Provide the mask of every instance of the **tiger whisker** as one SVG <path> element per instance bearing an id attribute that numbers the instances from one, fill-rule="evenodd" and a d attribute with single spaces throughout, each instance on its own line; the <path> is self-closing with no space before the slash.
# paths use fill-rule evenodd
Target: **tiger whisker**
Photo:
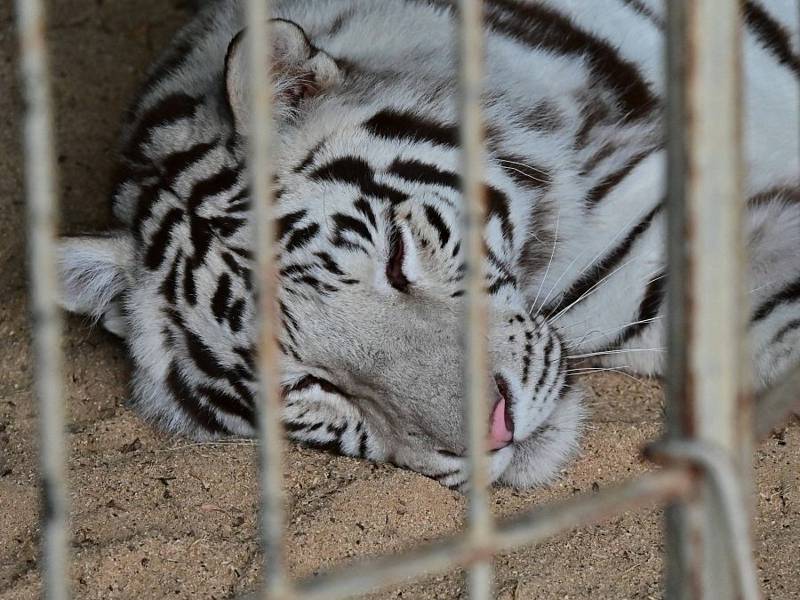
<path id="1" fill-rule="evenodd" d="M 546 306 L 548 301 L 560 282 L 569 271 L 569 270 L 583 253 L 579 253 L 562 272 L 561 276 L 559 277 L 551 287 L 550 290 L 542 302 L 539 308 L 540 309 Z M 531 312 L 535 311 L 535 301 L 532 307 Z"/>
<path id="2" fill-rule="evenodd" d="M 517 161 L 513 161 L 505 159 L 497 159 L 497 162 L 508 165 L 516 165 L 539 173 L 545 176 L 549 174 L 544 170 L 539 168 L 528 164 Z M 518 171 L 522 174 L 541 183 L 549 183 L 549 180 L 544 180 L 536 179 L 525 173 Z"/>
<path id="3" fill-rule="evenodd" d="M 633 258 L 605 276 L 597 282 L 587 291 L 569 305 L 560 311 L 554 316 L 549 315 L 545 318 L 550 322 L 553 322 L 559 319 L 569 310 L 595 292 L 613 275 L 626 266 L 636 261 L 636 257 Z M 645 278 L 652 282 L 662 278 L 665 274 L 652 278 L 655 274 L 660 272 L 660 269 L 648 274 Z"/>
<path id="4" fill-rule="evenodd" d="M 663 347 L 658 347 L 654 348 L 641 348 L 619 349 L 580 354 L 570 355 L 567 357 L 571 360 L 582 359 L 593 357 L 619 354 L 623 354 L 631 352 L 663 352 L 667 349 Z"/>
<path id="5" fill-rule="evenodd" d="M 506 168 L 536 182 L 544 184 L 550 183 L 546 180 L 537 178 L 528 173 L 526 173 L 518 169 L 512 167 L 506 166 Z M 501 162 L 509 162 L 507 161 L 498 161 Z"/>
<path id="6" fill-rule="evenodd" d="M 575 280 L 579 279 L 587 270 L 596 264 L 601 257 L 605 255 L 607 251 L 617 240 L 623 233 L 629 229 L 636 219 L 636 217 L 633 217 L 627 221 L 609 241 L 576 276 Z"/>
<path id="7" fill-rule="evenodd" d="M 663 316 L 658 316 L 631 322 L 603 331 L 597 330 L 593 330 L 581 336 L 577 336 L 573 338 L 567 338 L 562 340 L 569 345 L 575 340 L 579 340 L 579 342 L 572 347 L 576 347 L 581 344 L 597 337 L 602 337 L 614 332 L 631 326 L 650 323 L 665 318 Z M 587 337 L 592 334 L 596 334 L 591 338 Z"/>
<path id="8" fill-rule="evenodd" d="M 607 274 L 594 284 L 585 292 L 567 306 L 559 311 L 554 315 L 552 312 L 546 316 L 546 320 L 549 322 L 557 321 L 560 317 L 576 305 L 584 300 L 601 287 L 603 283 L 623 268 L 638 260 L 634 257 Z"/>
<path id="9" fill-rule="evenodd" d="M 639 384 L 643 384 L 647 382 L 640 378 L 638 378 L 621 369 L 630 368 L 626 364 L 620 367 L 598 368 L 591 368 L 571 370 L 567 369 L 567 373 L 581 375 L 592 373 L 613 372 L 628 378 Z"/>
<path id="10" fill-rule="evenodd" d="M 556 216 L 556 220 L 553 245 L 550 258 L 544 275 L 538 289 L 535 297 L 527 314 L 532 314 L 544 285 L 549 273 L 555 253 L 558 241 L 558 237 L 560 218 L 560 210 Z"/>
<path id="11" fill-rule="evenodd" d="M 618 371 L 623 368 L 627 368 L 627 366 L 623 366 L 621 367 L 583 367 L 568 369 L 567 368 L 566 373 L 573 374 L 595 372 Z"/>

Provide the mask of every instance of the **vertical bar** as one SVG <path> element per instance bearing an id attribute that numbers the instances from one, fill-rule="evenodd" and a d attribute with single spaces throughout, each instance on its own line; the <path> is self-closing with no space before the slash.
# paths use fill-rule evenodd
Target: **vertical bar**
<path id="1" fill-rule="evenodd" d="M 246 9 L 250 89 L 251 122 L 249 144 L 249 166 L 255 203 L 253 230 L 258 262 L 259 336 L 258 354 L 259 388 L 258 417 L 259 442 L 260 524 L 264 556 L 263 597 L 275 600 L 291 598 L 291 587 L 285 572 L 283 540 L 284 530 L 282 466 L 282 449 L 283 431 L 281 420 L 277 340 L 278 335 L 275 300 L 278 288 L 274 246 L 273 193 L 272 187 L 273 171 L 270 148 L 272 129 L 271 44 L 268 0 L 247 0 Z"/>
<path id="2" fill-rule="evenodd" d="M 57 286 L 55 237 L 57 226 L 57 189 L 54 153 L 52 106 L 48 58 L 46 50 L 44 9 L 40 0 L 17 0 L 16 4 L 21 53 L 21 73 L 26 109 L 24 131 L 24 145 L 28 215 L 28 234 L 32 321 L 35 361 L 35 386 L 39 402 L 41 491 L 41 553 L 44 597 L 51 600 L 66 600 L 70 596 L 67 576 L 67 500 L 65 477 L 66 452 L 62 387 L 61 324 L 56 302 Z"/>
<path id="3" fill-rule="evenodd" d="M 752 441 L 748 379 L 744 372 L 742 335 L 746 302 L 741 283 L 743 277 L 740 70 L 740 3 L 727 0 L 675 0 L 668 3 L 669 33 L 667 47 L 669 85 L 667 102 L 669 211 L 668 244 L 670 265 L 669 306 L 670 310 L 667 435 L 673 438 L 687 436 L 722 448 L 736 463 L 744 481 L 748 481 Z M 667 507 L 667 598 L 736 598 L 732 565 L 719 520 L 721 513 L 707 484 L 697 499 Z"/>
<path id="4" fill-rule="evenodd" d="M 481 0 L 459 0 L 460 133 L 461 139 L 461 176 L 465 210 L 463 221 L 467 259 L 465 309 L 465 392 L 470 463 L 470 482 L 468 514 L 468 539 L 474 547 L 486 545 L 493 531 L 493 523 L 489 506 L 487 425 L 489 418 L 486 394 L 488 390 L 487 305 L 483 275 L 484 248 L 483 229 L 485 210 L 485 197 L 483 187 L 483 137 L 480 100 L 482 89 L 483 35 L 481 19 Z M 492 560 L 491 556 L 470 566 L 468 573 L 468 589 L 472 600 L 489 600 L 492 588 Z"/>

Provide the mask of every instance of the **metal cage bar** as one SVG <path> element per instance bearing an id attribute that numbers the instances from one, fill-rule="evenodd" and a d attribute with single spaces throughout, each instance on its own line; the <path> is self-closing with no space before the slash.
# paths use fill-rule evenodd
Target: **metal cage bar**
<path id="1" fill-rule="evenodd" d="M 655 503 L 667 503 L 667 595 L 672 598 L 756 598 L 758 593 L 749 541 L 747 498 L 753 432 L 747 376 L 742 376 L 742 326 L 745 307 L 741 290 L 741 151 L 739 85 L 739 4 L 725 0 L 677 0 L 669 2 L 668 137 L 669 157 L 670 360 L 667 441 L 650 451 L 668 466 L 602 491 L 533 509 L 495 526 L 489 508 L 486 438 L 488 374 L 486 341 L 487 307 L 482 278 L 484 206 L 482 128 L 480 110 L 483 48 L 480 0 L 460 0 L 458 37 L 461 93 L 462 183 L 466 206 L 464 222 L 468 263 L 465 308 L 465 391 L 471 472 L 467 532 L 402 554 L 377 558 L 293 583 L 287 575 L 283 557 L 282 436 L 275 303 L 278 286 L 273 246 L 270 55 L 269 0 L 246 0 L 251 90 L 250 170 L 255 198 L 254 240 L 259 270 L 259 373 L 262 384 L 258 411 L 261 537 L 264 551 L 264 584 L 259 596 L 277 599 L 338 599 L 458 567 L 467 567 L 471 598 L 485 600 L 492 594 L 492 559 L 497 553 L 537 542 L 576 526 Z M 56 180 L 52 128 L 52 109 L 41 0 L 17 0 L 23 88 L 27 103 L 25 138 L 33 328 L 41 427 L 42 532 L 44 596 L 53 600 L 68 599 L 64 418 L 61 378 L 60 323 L 56 307 Z M 800 382 L 800 367 L 766 396 L 758 412 L 757 431 L 762 436 L 792 407 Z M 727 558 L 728 543 L 734 548 L 735 561 Z M 711 254 L 720 259 L 713 265 L 703 258 Z"/>
<path id="2" fill-rule="evenodd" d="M 742 347 L 746 298 L 742 292 L 743 271 L 741 122 L 740 3 L 727 0 L 676 0 L 668 3 L 668 98 L 667 125 L 669 164 L 668 168 L 669 354 L 667 417 L 668 437 L 698 440 L 723 450 L 739 467 L 740 487 L 749 488 L 752 429 Z M 701 493 L 696 499 L 670 506 L 667 512 L 667 596 L 671 598 L 734 598 L 732 563 L 722 522 L 719 497 L 713 494 L 701 471 Z"/>
<path id="3" fill-rule="evenodd" d="M 466 254 L 464 330 L 465 334 L 464 355 L 464 369 L 466 420 L 468 433 L 470 477 L 469 484 L 467 535 L 473 552 L 486 545 L 493 532 L 493 520 L 489 505 L 489 469 L 487 437 L 488 410 L 487 393 L 489 388 L 487 339 L 488 335 L 487 301 L 483 276 L 484 249 L 483 226 L 485 215 L 485 196 L 483 186 L 483 132 L 481 111 L 483 47 L 482 12 L 482 0 L 459 0 L 459 26 L 458 31 L 460 94 L 461 184 L 464 201 L 463 232 Z M 488 600 L 492 592 L 492 556 L 488 553 L 485 558 L 472 564 L 468 572 L 469 597 L 473 600 Z"/>
<path id="4" fill-rule="evenodd" d="M 58 200 L 53 128 L 53 115 L 49 65 L 45 36 L 45 11 L 41 0 L 17 0 L 16 4 L 21 55 L 22 88 L 26 106 L 24 137 L 25 175 L 28 218 L 29 273 L 31 285 L 31 313 L 35 359 L 35 383 L 39 404 L 40 435 L 41 537 L 43 596 L 49 600 L 66 600 L 69 596 L 68 565 L 67 494 L 65 476 L 66 455 L 61 342 L 61 321 L 57 306 L 56 235 L 58 215 Z"/>
<path id="5" fill-rule="evenodd" d="M 278 600 L 286 600 L 292 597 L 291 584 L 285 572 L 283 540 L 284 528 L 282 445 L 283 434 L 278 366 L 276 302 L 278 283 L 274 252 L 275 230 L 273 216 L 273 168 L 270 145 L 272 137 L 272 94 L 270 62 L 272 47 L 268 17 L 270 5 L 269 0 L 248 0 L 245 6 L 247 29 L 246 39 L 249 64 L 251 125 L 249 139 L 249 170 L 255 202 L 253 237 L 257 257 L 259 312 L 258 358 L 259 398 L 257 414 L 259 435 L 260 531 L 264 554 L 263 597 Z"/>

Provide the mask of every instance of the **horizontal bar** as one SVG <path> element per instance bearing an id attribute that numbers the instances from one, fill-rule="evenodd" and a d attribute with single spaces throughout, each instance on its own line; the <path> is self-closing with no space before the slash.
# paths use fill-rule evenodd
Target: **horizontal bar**
<path id="1" fill-rule="evenodd" d="M 40 441 L 41 530 L 43 597 L 49 600 L 65 600 L 70 597 L 67 569 L 68 558 L 67 493 L 65 478 L 66 450 L 64 430 L 65 413 L 62 383 L 61 323 L 57 304 L 58 286 L 56 269 L 57 189 L 53 127 L 53 110 L 45 32 L 45 12 L 42 0 L 16 0 L 21 59 L 22 90 L 27 107 L 24 126 L 24 143 L 28 222 L 29 265 L 33 340 L 35 359 L 35 386 L 39 404 Z"/>
<path id="2" fill-rule="evenodd" d="M 785 422 L 789 415 L 793 412 L 800 414 L 800 364 L 791 371 L 777 384 L 765 392 L 756 402 L 756 411 L 755 426 L 757 439 L 764 439 L 771 431 Z"/>
<path id="3" fill-rule="evenodd" d="M 686 468 L 668 468 L 646 474 L 625 483 L 606 488 L 596 493 L 580 495 L 567 500 L 535 508 L 524 514 L 498 524 L 495 534 L 482 545 L 476 548 L 465 534 L 459 535 L 396 555 L 367 560 L 356 565 L 299 581 L 295 587 L 302 600 L 335 600 L 358 595 L 406 582 L 410 578 L 433 575 L 482 562 L 501 552 L 539 542 L 560 532 L 591 524 L 622 512 L 641 508 L 660 502 L 667 502 L 686 497 L 694 488 L 694 475 Z"/>

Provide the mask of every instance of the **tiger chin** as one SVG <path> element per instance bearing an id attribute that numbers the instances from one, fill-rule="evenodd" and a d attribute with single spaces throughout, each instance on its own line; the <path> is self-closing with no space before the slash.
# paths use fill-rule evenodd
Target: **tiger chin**
<path id="1" fill-rule="evenodd" d="M 454 3 L 444 0 L 344 1 L 282 0 L 272 2 L 276 240 L 280 283 L 277 304 L 284 427 L 291 439 L 338 453 L 394 463 L 461 490 L 467 482 L 462 339 L 466 264 L 460 226 L 464 207 L 460 187 Z M 487 440 L 491 453 L 491 480 L 523 488 L 550 482 L 578 448 L 586 394 L 575 378 L 574 358 L 593 356 L 611 365 L 651 374 L 661 372 L 665 332 L 664 147 L 661 137 L 661 4 L 600 0 L 589 4 L 486 0 L 485 150 L 485 261 L 479 266 L 488 298 Z M 246 30 L 240 1 L 212 3 L 184 28 L 151 70 L 123 125 L 118 176 L 110 198 L 117 228 L 103 234 L 62 239 L 59 257 L 63 307 L 89 316 L 125 340 L 133 365 L 131 405 L 161 430 L 201 439 L 254 435 L 256 402 L 255 284 L 247 144 L 251 123 L 247 99 Z M 748 167 L 748 230 L 752 311 L 750 332 L 757 375 L 763 384 L 800 357 L 800 220 L 797 79 L 759 35 L 795 24 L 796 14 L 772 1 L 768 9 L 787 12 L 786 21 L 766 29 L 747 24 L 747 94 L 767 93 L 769 102 L 748 101 Z M 757 84 L 768 73 L 769 86 Z"/>

